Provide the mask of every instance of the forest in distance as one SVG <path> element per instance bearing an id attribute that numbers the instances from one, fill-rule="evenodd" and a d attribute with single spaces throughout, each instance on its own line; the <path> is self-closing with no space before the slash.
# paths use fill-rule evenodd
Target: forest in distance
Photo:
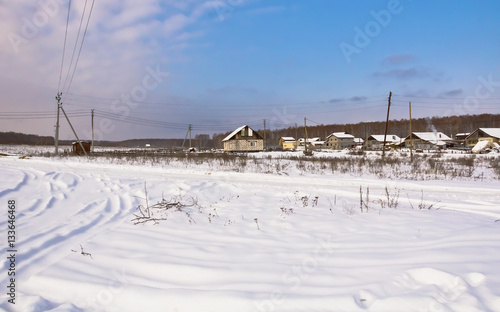
<path id="1" fill-rule="evenodd" d="M 442 117 L 420 118 L 412 120 L 412 132 L 436 131 L 442 132 L 453 138 L 458 133 L 469 133 L 478 128 L 500 128 L 500 114 L 482 114 L 480 115 L 469 115 Z M 308 137 L 317 137 L 324 139 L 333 132 L 346 132 L 360 138 L 364 139 L 374 134 L 384 134 L 386 122 L 382 121 L 375 122 L 363 122 L 352 124 L 333 124 L 327 125 L 307 124 Z M 118 141 L 96 141 L 95 146 L 138 147 L 143 147 L 148 143 L 151 147 L 162 148 L 170 148 L 181 147 L 183 143 L 190 145 L 183 139 L 135 138 L 130 140 Z M 54 145 L 54 137 L 48 136 L 40 136 L 33 134 L 26 134 L 11 132 L 0 132 L 0 144 L 50 145 Z M 292 137 L 297 138 L 304 137 L 304 129 L 303 124 L 292 125 L 287 128 L 265 130 L 265 135 L 268 147 L 277 146 L 280 137 Z M 191 145 L 201 148 L 222 148 L 222 139 L 235 129 L 228 129 L 227 133 L 201 134 L 195 134 Z M 409 134 L 409 119 L 389 120 L 388 133 L 404 138 Z M 250 125 L 264 137 L 263 125 Z M 73 141 L 60 141 L 60 145 L 70 145 Z"/>

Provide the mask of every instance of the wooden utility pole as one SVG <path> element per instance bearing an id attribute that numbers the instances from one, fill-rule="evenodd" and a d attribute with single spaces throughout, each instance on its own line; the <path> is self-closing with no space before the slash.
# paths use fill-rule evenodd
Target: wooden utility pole
<path id="1" fill-rule="evenodd" d="M 413 162 L 413 150 L 412 133 L 412 124 L 411 107 L 411 102 L 409 102 L 409 109 L 410 127 L 410 152 L 411 162 Z"/>
<path id="2" fill-rule="evenodd" d="M 62 93 L 60 91 L 55 98 L 56 98 L 57 102 L 57 118 L 56 122 L 55 139 L 55 154 L 58 155 L 58 149 L 59 133 L 59 129 L 60 125 L 59 120 L 60 119 L 61 97 Z"/>
<path id="3" fill-rule="evenodd" d="M 298 144 L 298 139 L 299 141 L 298 134 L 298 126 L 296 122 L 295 124 L 295 131 L 296 129 L 295 133 L 296 131 L 295 140 L 295 145 L 294 143 L 295 150 L 297 148 Z"/>
<path id="4" fill-rule="evenodd" d="M 94 150 L 94 109 L 91 109 L 91 124 L 92 138 L 91 151 L 93 154 Z"/>
<path id="5" fill-rule="evenodd" d="M 387 115 L 385 131 L 384 137 L 383 150 L 382 157 L 385 157 L 385 152 L 386 140 L 388 128 L 389 118 L 390 108 L 391 102 L 392 92 L 390 92 L 388 100 L 388 106 Z"/>
<path id="6" fill-rule="evenodd" d="M 266 119 L 263 120 L 264 124 L 264 152 L 266 149 L 266 144 L 267 146 L 266 142 L 267 144 L 266 137 Z"/>
<path id="7" fill-rule="evenodd" d="M 189 140 L 190 150 L 192 147 L 192 126 L 193 125 L 189 124 Z"/>
<path id="8" fill-rule="evenodd" d="M 305 146 L 304 155 L 308 156 L 311 155 L 312 155 L 312 151 L 309 152 L 308 149 L 308 138 L 306 122 L 306 118 L 304 118 L 304 130 L 305 136 L 304 140 Z"/>
<path id="9" fill-rule="evenodd" d="M 190 150 L 192 146 L 191 143 L 191 134 L 192 126 L 193 125 L 189 124 L 188 129 L 186 133 L 186 135 L 182 145 L 182 148 L 184 148 L 184 145 L 187 139 L 187 138 L 189 134 L 189 140 Z"/>
<path id="10" fill-rule="evenodd" d="M 74 129 L 69 119 L 62 106 L 62 104 L 60 108 L 68 122 L 77 140 L 77 141 L 85 155 L 86 156 L 88 156 L 86 151 L 78 137 L 75 130 Z"/>

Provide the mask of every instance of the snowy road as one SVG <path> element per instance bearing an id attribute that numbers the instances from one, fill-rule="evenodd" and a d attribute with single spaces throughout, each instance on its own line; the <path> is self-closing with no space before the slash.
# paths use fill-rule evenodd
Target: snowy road
<path id="1" fill-rule="evenodd" d="M 6 206 L 9 199 L 17 200 L 17 300 L 15 310 L 4 293 L 0 308 L 9 311 L 356 311 L 500 311 L 500 220 L 500 181 L 386 181 L 373 178 L 328 175 L 284 176 L 250 173 L 210 172 L 179 167 L 158 169 L 144 166 L 108 165 L 37 159 L 22 159 L 0 157 L 0 202 Z M 150 205 L 164 198 L 197 199 L 198 206 L 168 212 L 159 224 L 132 224 L 138 205 L 145 204 L 145 182 Z M 7 233 L 7 208 L 0 213 L 0 230 Z M 8 247 L 5 234 L 0 242 L 2 255 L 6 255 Z M 360 211 L 360 186 L 363 192 L 366 213 Z M 398 203 L 397 208 L 382 208 L 391 199 Z M 2 286 L 7 285 L 7 273 L 0 275 Z M 433 205 L 433 209 L 416 210 L 419 204 L 426 206 Z M 8 263 L 3 256 L 3 267 L 8 269 Z M 389 200 L 385 192 L 386 186 L 390 194 Z"/>

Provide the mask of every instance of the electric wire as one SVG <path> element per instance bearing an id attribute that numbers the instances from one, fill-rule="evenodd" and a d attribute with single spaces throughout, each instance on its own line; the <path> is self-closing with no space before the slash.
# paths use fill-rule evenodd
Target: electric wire
<path id="1" fill-rule="evenodd" d="M 63 87 L 64 90 L 66 86 L 70 75 L 70 73 L 73 63 L 80 36 L 81 30 L 83 23 L 86 10 L 87 6 L 88 0 L 85 1 L 85 2 L 83 11 L 80 20 L 80 22 L 78 30 L 77 35 L 73 49 L 72 55 L 71 58 L 70 63 L 67 70 L 66 77 Z"/>
<path id="2" fill-rule="evenodd" d="M 78 64 L 80 56 L 82 51 L 83 45 L 85 40 L 88 27 L 93 10 L 95 0 L 93 0 L 92 3 L 89 13 L 87 21 L 84 32 L 82 37 L 82 41 L 80 45 L 80 47 L 76 60 L 72 75 L 67 88 L 66 91 L 66 93 L 68 93 L 71 87 L 73 80 Z"/>
<path id="3" fill-rule="evenodd" d="M 64 40 L 62 57 L 60 73 L 59 78 L 58 89 L 57 87 L 58 92 L 60 91 L 60 87 L 62 78 L 62 74 L 64 65 L 64 60 L 65 52 L 66 48 L 67 36 L 69 21 L 70 12 L 71 4 L 71 0 L 69 0 L 67 17 L 65 33 Z"/>

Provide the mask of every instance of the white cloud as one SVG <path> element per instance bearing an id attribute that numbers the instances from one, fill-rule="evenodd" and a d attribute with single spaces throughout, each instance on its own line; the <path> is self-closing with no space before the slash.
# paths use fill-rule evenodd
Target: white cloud
<path id="1" fill-rule="evenodd" d="M 141 84 L 147 72 L 146 68 L 160 66 L 163 71 L 168 71 L 168 64 L 177 61 L 186 62 L 185 50 L 200 44 L 196 42 L 208 31 L 205 27 L 210 17 L 216 16 L 214 1 L 194 0 L 179 1 L 175 0 L 112 0 L 100 1 L 96 0 L 75 76 L 69 94 L 63 94 L 63 98 L 68 97 L 71 93 L 110 98 L 116 98 L 124 94 L 129 94 L 134 87 Z M 22 0 L 20 1 L 2 1 L 0 8 L 0 57 L 2 64 L 0 91 L 4 99 L 0 103 L 0 111 L 55 111 L 56 103 L 54 97 L 57 92 L 66 22 L 68 0 L 46 0 L 36 1 Z M 67 37 L 66 55 L 64 60 L 65 66 L 62 76 L 62 84 L 64 84 L 83 10 L 83 1 L 72 1 L 72 5 Z M 0 131 L 14 131 L 52 135 L 54 120 L 44 120 L 39 122 L 6 122 L 0 125 Z M 88 128 L 88 121 L 78 119 L 74 121 L 76 128 Z M 168 88 L 167 79 L 157 90 L 151 90 L 151 96 L 156 97 L 155 93 Z M 110 109 L 109 104 L 100 104 L 94 108 Z M 66 101 L 68 110 L 83 108 L 71 106 L 71 101 Z M 127 130 L 126 124 L 117 124 L 118 129 Z M 90 109 L 90 104 L 82 101 L 81 105 Z M 5 99 L 16 99 L 15 106 Z M 41 7 L 40 3 L 50 4 L 48 8 Z M 88 1 L 87 13 L 92 2 Z M 85 16 L 83 27 L 87 21 Z"/>

